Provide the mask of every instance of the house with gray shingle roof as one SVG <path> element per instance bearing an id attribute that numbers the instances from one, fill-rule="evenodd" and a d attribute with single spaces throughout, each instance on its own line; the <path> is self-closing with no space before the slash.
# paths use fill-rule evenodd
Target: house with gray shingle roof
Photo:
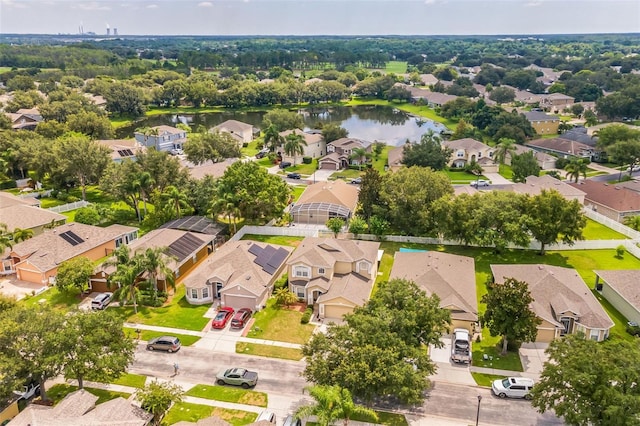
<path id="1" fill-rule="evenodd" d="M 300 244 L 287 261 L 287 268 L 289 280 L 289 287 L 298 297 L 309 305 L 317 305 L 317 316 L 322 319 L 331 319 L 340 321 L 345 314 L 352 313 L 355 307 L 363 305 L 369 300 L 375 279 L 377 275 L 379 243 L 355 240 L 342 240 L 331 238 L 306 237 Z"/>
<path id="2" fill-rule="evenodd" d="M 13 232 L 16 229 L 28 229 L 32 231 L 34 236 L 38 235 L 44 232 L 45 228 L 57 226 L 66 222 L 66 216 L 44 209 L 40 208 L 40 201 L 33 197 L 29 197 L 21 198 L 6 192 L 0 192 L 0 222 L 6 225 L 9 232 Z"/>
<path id="3" fill-rule="evenodd" d="M 598 341 L 606 339 L 614 323 L 604 310 L 585 282 L 574 269 L 542 264 L 490 265 L 495 284 L 501 284 L 509 277 L 526 283 L 533 299 L 530 308 L 542 322 L 537 326 L 538 332 L 535 342 L 549 342 L 566 334 L 583 333 L 587 338 Z"/>
<path id="4" fill-rule="evenodd" d="M 564 182 L 547 175 L 541 176 L 531 176 L 527 177 L 524 183 L 516 183 L 510 186 L 509 189 L 520 194 L 527 194 L 533 196 L 541 194 L 543 190 L 554 190 L 561 194 L 567 201 L 578 200 L 582 204 L 584 204 L 585 196 L 585 192 Z"/>
<path id="5" fill-rule="evenodd" d="M 246 308 L 256 311 L 263 308 L 272 292 L 274 283 L 282 273 L 285 267 L 285 261 L 290 255 L 292 248 L 273 244 L 265 244 L 247 240 L 227 242 L 194 269 L 183 281 L 186 289 L 186 300 L 191 304 L 205 304 L 210 303 L 219 298 L 222 306 L 229 306 L 235 309 Z"/>
<path id="6" fill-rule="evenodd" d="M 250 124 L 235 120 L 228 120 L 210 129 L 210 132 L 225 132 L 230 134 L 233 138 L 237 140 L 241 147 L 244 143 L 248 143 L 252 141 L 257 130 Z"/>
<path id="7" fill-rule="evenodd" d="M 556 155 L 560 158 L 569 158 L 573 157 L 578 158 L 586 158 L 590 160 L 594 160 L 599 159 L 601 154 L 599 149 L 579 142 L 560 137 L 555 138 L 541 139 L 532 140 L 525 143 L 525 147 L 529 147 L 536 151 L 548 153 Z"/>
<path id="8" fill-rule="evenodd" d="M 578 183 L 570 183 L 569 185 L 586 193 L 584 203 L 585 207 L 589 208 L 614 220 L 623 223 L 626 217 L 640 215 L 640 193 L 621 185 L 599 182 L 587 179 Z"/>
<path id="9" fill-rule="evenodd" d="M 498 172 L 498 165 L 493 163 L 494 148 L 472 138 L 465 138 L 461 139 L 445 141 L 441 144 L 445 147 L 450 148 L 453 152 L 449 161 L 449 167 L 462 168 L 473 162 L 480 163 L 484 171 L 489 172 Z"/>
<path id="10" fill-rule="evenodd" d="M 627 320 L 640 324 L 640 270 L 598 270 L 594 271 L 596 275 L 595 286 L 601 293 Z"/>
<path id="11" fill-rule="evenodd" d="M 450 329 L 459 328 L 465 328 L 472 334 L 476 329 L 478 318 L 478 312 L 476 290 L 475 263 L 473 258 L 469 257 L 433 251 L 426 252 L 396 252 L 389 279 L 404 279 L 415 282 L 428 296 L 437 295 L 440 300 L 440 307 L 451 311 L 452 324 Z"/>
<path id="12" fill-rule="evenodd" d="M 138 143 L 147 148 L 152 147 L 159 151 L 170 151 L 173 149 L 182 149 L 184 144 L 187 140 L 187 131 L 170 126 L 164 125 L 152 127 L 150 131 L 145 133 L 137 131 L 134 134 L 135 139 Z"/>

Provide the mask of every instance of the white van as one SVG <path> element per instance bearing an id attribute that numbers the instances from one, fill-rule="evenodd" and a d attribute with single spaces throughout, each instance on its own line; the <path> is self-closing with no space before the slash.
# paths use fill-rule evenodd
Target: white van
<path id="1" fill-rule="evenodd" d="M 112 299 L 113 295 L 113 293 L 107 292 L 105 293 L 101 293 L 96 296 L 92 301 L 91 304 L 91 308 L 100 310 L 104 309 L 108 306 Z"/>
<path id="2" fill-rule="evenodd" d="M 511 397 L 512 398 L 530 398 L 530 392 L 534 386 L 534 382 L 532 379 L 520 377 L 510 377 L 500 380 L 495 380 L 492 384 L 492 390 L 495 395 L 501 398 Z"/>

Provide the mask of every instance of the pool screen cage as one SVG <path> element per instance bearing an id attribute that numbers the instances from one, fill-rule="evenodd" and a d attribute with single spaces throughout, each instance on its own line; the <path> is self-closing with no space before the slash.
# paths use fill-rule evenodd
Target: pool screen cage
<path id="1" fill-rule="evenodd" d="M 350 219 L 351 211 L 346 207 L 337 204 L 321 202 L 316 203 L 308 203 L 297 205 L 291 208 L 290 212 L 294 222 L 300 223 L 317 224 L 324 225 L 329 218 L 337 217 L 345 220 L 345 224 Z"/>

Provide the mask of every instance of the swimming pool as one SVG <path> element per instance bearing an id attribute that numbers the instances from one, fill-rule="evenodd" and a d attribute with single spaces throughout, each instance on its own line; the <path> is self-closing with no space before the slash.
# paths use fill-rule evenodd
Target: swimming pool
<path id="1" fill-rule="evenodd" d="M 419 252 L 428 252 L 428 250 L 418 249 L 406 248 L 402 247 L 399 250 L 399 252 L 401 252 L 415 253 Z"/>

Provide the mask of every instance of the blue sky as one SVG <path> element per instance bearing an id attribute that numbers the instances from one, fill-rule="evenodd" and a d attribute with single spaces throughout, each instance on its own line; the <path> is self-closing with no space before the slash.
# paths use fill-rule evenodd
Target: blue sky
<path id="1" fill-rule="evenodd" d="M 77 34 L 81 24 L 86 32 L 91 31 L 105 35 L 107 26 L 118 29 L 119 34 L 192 35 L 342 35 L 525 34 L 629 32 L 640 32 L 640 0 L 365 0 L 100 0 L 96 1 L 76 0 L 0 0 L 0 33 L 62 33 Z"/>

